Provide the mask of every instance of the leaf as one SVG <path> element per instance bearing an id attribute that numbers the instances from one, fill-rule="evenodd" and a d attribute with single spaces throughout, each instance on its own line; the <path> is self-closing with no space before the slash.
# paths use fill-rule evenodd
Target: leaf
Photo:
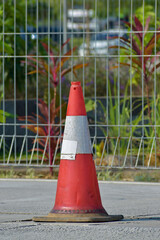
<path id="1" fill-rule="evenodd" d="M 38 135 L 45 136 L 47 134 L 44 130 L 43 128 L 38 126 L 39 127 L 35 127 L 35 129 L 38 133 Z"/>
<path id="2" fill-rule="evenodd" d="M 94 101 L 90 99 L 90 100 L 85 101 L 85 105 L 86 111 L 87 112 L 95 110 L 95 101 Z"/>
<path id="3" fill-rule="evenodd" d="M 73 70 L 74 77 L 75 76 L 78 80 L 78 76 L 77 73 Z"/>
<path id="4" fill-rule="evenodd" d="M 110 39 L 120 39 L 120 42 L 124 44 L 124 46 L 125 44 L 127 48 L 125 49 L 128 50 L 131 48 L 131 44 L 129 40 L 123 37 L 120 37 L 116 36 L 114 37 L 110 37 Z M 122 46 L 114 45 L 116 46 L 111 46 L 108 48 L 113 48 L 111 47 L 115 48 L 122 47 L 120 48 L 124 47 Z"/>
<path id="5" fill-rule="evenodd" d="M 66 74 L 70 72 L 72 72 L 70 71 L 74 68 L 71 67 L 70 68 L 64 69 L 61 73 L 61 77 L 62 77 Z"/>
<path id="6" fill-rule="evenodd" d="M 38 148 L 36 148 L 35 147 L 34 152 L 38 152 L 36 151 L 44 153 L 44 149 Z M 44 146 L 40 143 L 38 144 L 42 145 L 42 147 Z M 39 154 L 38 157 L 40 157 Z M 39 142 L 38 140 L 37 142 Z M 32 150 L 31 149 L 31 151 L 32 151 Z"/>
<path id="7" fill-rule="evenodd" d="M 142 65 L 141 61 L 136 60 L 135 58 L 132 58 L 128 57 L 133 60 L 131 61 L 137 65 L 137 66 L 141 68 L 142 66 Z"/>
<path id="8" fill-rule="evenodd" d="M 6 117 L 4 116 L 0 113 L 0 123 L 5 123 L 6 121 Z"/>
<path id="9" fill-rule="evenodd" d="M 46 72 L 40 70 L 36 71 L 38 70 L 34 70 L 29 72 L 28 71 L 28 75 L 30 75 L 38 73 L 45 75 L 47 75 Z"/>
<path id="10" fill-rule="evenodd" d="M 139 35 L 140 33 L 141 41 L 142 39 L 142 35 L 143 37 L 142 30 L 143 32 L 143 27 L 139 19 L 135 16 L 134 18 L 135 24 L 135 26 L 136 30 L 140 32 Z"/>
<path id="11" fill-rule="evenodd" d="M 4 51 L 9 54 L 13 54 L 13 50 L 11 46 L 9 44 L 5 43 L 4 44 Z M 1 49 L 0 49 L 1 52 L 3 50 Z M 1 48 L 1 47 L 0 46 L 0 48 Z"/>
<path id="12" fill-rule="evenodd" d="M 27 55 L 27 59 L 28 59 L 32 61 L 37 63 L 37 58 L 36 60 L 33 56 L 32 58 L 32 55 L 28 56 Z"/>
<path id="13" fill-rule="evenodd" d="M 66 44 L 67 45 L 70 40 L 70 38 L 66 40 L 67 41 L 63 43 L 61 47 L 62 50 Z"/>
<path id="14" fill-rule="evenodd" d="M 118 38 L 120 37 L 112 37 L 118 39 L 122 40 L 124 41 L 120 41 L 127 46 L 126 47 L 122 46 L 117 46 L 119 45 L 115 46 L 111 46 L 108 48 L 118 48 L 122 49 L 127 50 L 127 51 L 131 49 L 133 51 L 138 55 L 141 55 L 141 51 L 138 46 L 136 42 L 132 36 L 132 47 L 131 45 L 131 41 L 122 37 Z"/>
<path id="15" fill-rule="evenodd" d="M 39 107 L 41 113 L 45 116 L 46 120 L 48 120 L 48 107 L 46 103 L 41 99 L 39 99 L 38 107 Z"/>
<path id="16" fill-rule="evenodd" d="M 129 22 L 125 22 L 124 20 L 124 22 L 130 29 L 131 27 L 131 30 L 135 31 L 135 35 L 137 36 L 141 43 L 142 43 L 142 39 L 140 33 L 139 35 L 139 31 L 138 33 L 136 28 L 132 23 L 132 26 Z"/>
<path id="17" fill-rule="evenodd" d="M 150 40 L 145 48 L 147 51 L 147 49 L 151 44 L 155 44 L 155 39 L 156 37 L 156 42 L 159 40 L 160 36 L 160 32 L 156 32 L 157 33 L 153 34 L 153 36 Z M 160 29 L 159 27 L 157 30 L 158 31 L 160 30 Z"/>
<path id="18" fill-rule="evenodd" d="M 131 65 L 130 64 L 121 62 L 122 63 L 118 63 L 121 65 L 128 66 L 130 67 Z M 118 68 L 120 66 L 113 66 L 115 67 L 111 67 L 111 69 Z"/>
<path id="19" fill-rule="evenodd" d="M 61 78 L 63 76 L 69 72 L 73 70 L 74 71 L 81 68 L 88 66 L 88 63 L 84 64 L 78 64 L 72 67 L 67 68 L 69 69 L 64 69 L 61 74 Z"/>
<path id="20" fill-rule="evenodd" d="M 45 148 L 45 146 L 47 139 L 48 135 L 47 134 L 45 139 L 44 137 L 42 138 L 37 138 L 39 144 L 44 148 Z M 49 145 L 50 144 L 47 144 L 47 148 Z M 43 149 L 43 151 L 44 151 L 44 150 Z"/>
<path id="21" fill-rule="evenodd" d="M 137 43 L 133 37 L 132 38 L 132 46 L 131 46 L 133 50 L 138 54 L 136 55 L 140 55 L 141 57 L 142 53 L 142 52 L 139 47 Z"/>
<path id="22" fill-rule="evenodd" d="M 160 56 L 160 51 L 156 53 L 156 57 L 155 55 L 151 60 L 151 64 L 153 64 L 157 59 L 158 61 L 158 59 Z"/>
<path id="23" fill-rule="evenodd" d="M 73 65 L 73 70 L 75 70 L 85 67 L 89 65 L 90 64 L 86 63 L 84 64 L 78 64 L 74 66 Z"/>
<path id="24" fill-rule="evenodd" d="M 2 110 L 1 108 L 0 110 L 0 122 L 3 123 L 4 122 L 5 124 L 6 120 L 7 117 L 13 118 L 15 116 L 11 114 Z"/>
<path id="25" fill-rule="evenodd" d="M 157 69 L 160 67 L 160 63 L 159 62 L 156 66 L 156 70 Z M 153 67 L 151 71 L 151 73 L 153 73 L 155 69 L 155 67 Z"/>
<path id="26" fill-rule="evenodd" d="M 151 55 L 155 47 L 155 35 L 153 35 L 153 36 L 147 45 L 144 50 L 144 54 L 147 55 Z M 158 34 L 156 38 L 156 45 L 158 40 L 159 40 L 160 36 L 160 34 Z M 151 57 L 149 56 L 147 56 L 145 60 L 145 62 Z"/>
<path id="27" fill-rule="evenodd" d="M 33 116 L 29 116 L 28 115 L 27 120 L 25 116 L 21 117 L 19 117 L 18 120 L 21 121 L 26 121 L 26 119 L 28 123 L 29 122 L 35 124 L 36 124 L 36 120 Z"/>
<path id="28" fill-rule="evenodd" d="M 131 43 L 130 40 L 127 39 L 123 37 L 119 37 L 121 38 L 119 39 L 124 41 L 120 41 L 125 44 L 129 47 L 131 47 Z"/>
<path id="29" fill-rule="evenodd" d="M 136 86 L 138 85 L 138 83 L 136 79 L 132 77 L 132 84 Z"/>
<path id="30" fill-rule="evenodd" d="M 54 85 L 57 84 L 57 74 L 55 70 L 55 68 L 50 67 L 51 74 L 53 79 L 53 83 Z"/>
<path id="31" fill-rule="evenodd" d="M 26 128 L 34 133 L 37 133 L 36 129 L 35 131 L 35 126 L 31 125 L 22 125 L 21 128 L 25 128 L 26 130 Z"/>
<path id="32" fill-rule="evenodd" d="M 154 47 L 155 47 L 155 43 L 150 44 L 147 48 L 144 48 L 144 55 L 151 55 Z M 148 56 L 148 58 L 149 58 L 149 57 Z"/>
<path id="33" fill-rule="evenodd" d="M 46 119 L 39 115 L 33 113 L 34 116 L 36 117 L 35 122 L 36 124 L 37 122 L 37 118 L 38 120 L 38 122 L 44 124 L 46 124 Z"/>
<path id="34" fill-rule="evenodd" d="M 120 65 L 125 66 L 131 67 L 131 65 L 128 63 L 124 63 L 123 62 L 119 63 Z M 115 66 L 114 66 L 110 68 L 111 70 L 114 69 L 118 69 L 120 67 L 117 65 Z M 138 71 L 139 71 L 137 67 L 133 65 L 132 66 L 132 68 L 134 68 Z"/>
<path id="35" fill-rule="evenodd" d="M 51 49 L 48 49 L 48 45 L 46 43 L 43 42 L 41 42 L 42 45 L 46 51 L 47 53 L 49 52 L 49 56 L 52 61 L 54 67 L 55 66 L 55 60 L 53 56 L 54 56 L 54 54 L 53 51 Z M 49 51 L 50 51 L 50 52 Z"/>
<path id="36" fill-rule="evenodd" d="M 29 61 L 21 61 L 22 63 L 26 63 L 26 64 L 35 68 L 38 66 Z"/>
<path id="37" fill-rule="evenodd" d="M 60 69 L 61 67 L 62 69 L 63 64 L 68 60 L 72 53 L 73 52 L 75 51 L 76 47 L 74 47 L 74 48 L 70 50 L 66 53 L 64 55 L 61 59 L 56 68 L 56 74 Z"/>
<path id="38" fill-rule="evenodd" d="M 150 15 L 146 20 L 146 24 L 144 28 L 144 37 L 147 31 L 148 31 L 149 25 L 151 19 Z"/>

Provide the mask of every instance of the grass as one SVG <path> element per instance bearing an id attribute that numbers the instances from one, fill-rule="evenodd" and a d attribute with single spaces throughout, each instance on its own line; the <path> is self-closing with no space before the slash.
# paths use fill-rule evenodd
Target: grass
<path id="1" fill-rule="evenodd" d="M 106 169 L 108 170 L 103 170 L 98 172 L 97 175 L 98 180 L 107 181 L 123 181 L 140 182 L 160 182 L 160 176 L 159 172 L 160 172 L 157 168 L 157 170 L 110 170 Z"/>
<path id="2" fill-rule="evenodd" d="M 97 176 L 98 180 L 107 181 L 118 181 L 147 182 L 160 182 L 160 177 L 159 170 L 127 170 L 117 170 L 108 169 L 104 170 L 97 170 Z M 52 177 L 49 172 L 49 168 L 29 168 L 21 167 L 9 168 L 1 167 L 0 170 L 0 178 L 13 178 L 13 179 L 17 178 L 22 179 L 20 178 L 27 179 L 57 179 L 58 177 L 58 168 L 54 168 L 53 175 Z"/>
<path id="3" fill-rule="evenodd" d="M 156 169 L 158 170 L 149 170 L 145 169 L 147 170 L 127 170 L 122 172 L 121 178 L 125 181 L 143 182 L 160 182 L 160 173 L 159 175 L 160 170 Z"/>
<path id="4" fill-rule="evenodd" d="M 11 168 L 7 167 L 7 168 L 2 167 L 4 168 L 0 168 L 0 178 L 13 178 L 13 179 L 17 178 L 22 179 L 20 178 L 27 179 L 57 179 L 58 175 L 58 172 L 56 168 L 54 172 L 52 177 L 49 172 L 49 168 L 45 169 L 47 168 L 42 169 L 27 167 L 29 168 L 24 167 L 24 168 L 19 167 L 21 168 L 15 167 L 14 169 L 13 167 Z"/>
<path id="5" fill-rule="evenodd" d="M 97 176 L 98 180 L 107 181 L 117 181 L 122 180 L 122 172 L 120 171 L 116 172 L 116 173 L 112 171 L 107 169 L 108 170 L 102 170 L 104 171 L 97 172 Z"/>

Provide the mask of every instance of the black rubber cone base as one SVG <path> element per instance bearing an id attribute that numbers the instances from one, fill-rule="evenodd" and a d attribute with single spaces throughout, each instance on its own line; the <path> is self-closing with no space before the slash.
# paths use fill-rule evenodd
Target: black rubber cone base
<path id="1" fill-rule="evenodd" d="M 78 214 L 65 214 L 53 213 L 49 213 L 48 216 L 38 217 L 34 217 L 32 220 L 36 222 L 105 222 L 118 221 L 123 219 L 123 215 L 110 215 L 103 213 L 96 213 Z"/>

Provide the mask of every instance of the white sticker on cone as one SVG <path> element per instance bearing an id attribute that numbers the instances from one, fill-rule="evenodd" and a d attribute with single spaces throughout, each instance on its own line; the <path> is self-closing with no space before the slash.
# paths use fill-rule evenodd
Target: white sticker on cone
<path id="1" fill-rule="evenodd" d="M 65 140 L 63 140 L 61 155 L 61 159 L 74 160 L 75 160 L 77 148 L 77 141 Z"/>

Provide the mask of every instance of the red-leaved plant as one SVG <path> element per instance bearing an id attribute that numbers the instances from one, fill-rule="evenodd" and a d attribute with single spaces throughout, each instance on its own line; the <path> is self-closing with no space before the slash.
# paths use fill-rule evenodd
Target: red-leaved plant
<path id="1" fill-rule="evenodd" d="M 34 69 L 27 74 L 30 75 L 35 74 L 38 72 L 42 77 L 43 75 L 46 79 L 50 78 L 51 87 L 54 89 L 54 98 L 55 100 L 53 108 L 55 109 L 56 103 L 56 95 L 57 87 L 61 79 L 68 73 L 72 71 L 73 71 L 74 74 L 76 78 L 77 77 L 76 70 L 80 69 L 84 67 L 88 66 L 88 63 L 83 64 L 78 64 L 71 66 L 67 67 L 65 66 L 64 68 L 64 63 L 68 60 L 76 49 L 76 47 L 67 51 L 62 57 L 58 57 L 60 56 L 60 52 L 55 52 L 51 47 L 50 50 L 48 46 L 46 43 L 42 42 L 41 43 L 46 54 L 50 59 L 50 63 L 48 66 L 48 62 L 47 58 L 38 58 L 38 62 L 37 59 L 31 56 L 28 57 L 27 64 Z M 69 38 L 61 47 L 61 52 L 63 52 L 64 46 L 68 44 L 70 40 Z M 38 70 L 37 67 L 37 61 L 38 63 Z"/>
<path id="2" fill-rule="evenodd" d="M 50 59 L 50 63 L 48 66 L 48 61 L 44 58 L 39 58 L 37 63 L 37 59 L 32 56 L 28 56 L 27 64 L 34 69 L 28 73 L 29 75 L 34 74 L 38 72 L 39 73 L 47 79 L 50 78 L 51 86 L 54 92 L 53 97 L 49 103 L 47 103 L 41 99 L 39 99 L 38 107 L 39 109 L 39 115 L 33 113 L 33 115 L 27 117 L 27 121 L 31 124 L 23 125 L 22 124 L 22 128 L 26 128 L 34 133 L 38 135 L 37 140 L 38 146 L 39 146 L 36 150 L 44 155 L 45 153 L 45 161 L 50 161 L 49 164 L 52 165 L 53 163 L 55 150 L 58 145 L 57 140 L 60 139 L 60 127 L 55 124 L 55 120 L 58 116 L 60 109 L 66 104 L 56 107 L 56 95 L 57 87 L 63 76 L 72 71 L 77 78 L 76 70 L 84 67 L 89 64 L 77 64 L 71 67 L 64 67 L 64 63 L 70 58 L 73 52 L 77 48 L 74 48 L 68 51 L 61 57 L 55 57 L 56 54 L 54 52 L 51 48 L 49 49 L 47 43 L 41 43 L 47 55 Z M 64 47 L 69 41 L 68 39 L 61 47 L 61 53 Z M 26 117 L 24 116 L 18 118 L 21 121 L 25 121 Z M 50 173 L 53 174 L 53 169 L 54 168 L 50 167 Z M 48 104 L 51 107 L 48 110 Z M 36 67 L 38 63 L 38 68 Z M 36 123 L 38 119 L 38 124 Z M 64 121 L 62 119 L 61 123 Z M 47 138 L 50 137 L 50 139 Z"/>
<path id="3" fill-rule="evenodd" d="M 125 22 L 129 29 L 132 29 L 133 32 L 130 34 L 130 38 L 129 39 L 123 38 L 125 37 L 120 37 L 120 40 L 123 45 L 118 48 L 122 49 L 126 50 L 125 55 L 129 55 L 128 58 L 129 62 L 120 62 L 120 66 L 121 65 L 134 68 L 134 71 L 139 73 L 139 77 L 144 81 L 144 90 L 146 94 L 147 98 L 148 114 L 150 121 L 152 125 L 151 111 L 149 95 L 149 88 L 150 84 L 153 79 L 153 77 L 154 71 L 160 67 L 160 63 L 155 62 L 159 59 L 160 53 L 159 51 L 153 56 L 155 50 L 157 46 L 157 43 L 160 38 L 160 33 L 158 28 L 157 32 L 153 34 L 147 42 L 145 36 L 149 28 L 150 18 L 149 16 L 147 19 L 144 28 L 139 20 L 136 16 L 134 16 L 132 26 L 129 22 Z M 119 47 L 117 46 L 112 46 L 109 48 L 117 48 Z M 113 69 L 118 68 L 118 65 L 115 66 L 111 68 Z M 117 38 L 119 37 L 115 37 L 113 38 Z M 130 55 L 132 55 L 132 59 L 131 57 Z M 143 72 L 143 76 L 142 76 L 142 72 Z"/>
<path id="4" fill-rule="evenodd" d="M 43 100 L 39 99 L 38 107 L 39 109 L 40 114 L 38 115 L 34 113 L 30 116 L 27 117 L 27 120 L 29 124 L 27 124 L 27 129 L 39 136 L 33 141 L 33 144 L 35 140 L 37 143 L 38 148 L 37 148 L 33 150 L 42 153 L 38 156 L 41 160 L 43 158 L 44 162 L 49 160 L 49 164 L 52 165 L 53 163 L 54 157 L 54 153 L 57 145 L 58 148 L 60 146 L 58 145 L 57 144 L 58 137 L 61 142 L 60 135 L 60 128 L 58 124 L 56 126 L 55 121 L 55 119 L 57 116 L 62 106 L 57 107 L 54 111 L 53 108 L 54 104 L 54 100 L 53 98 L 50 104 L 50 113 L 47 105 Z M 21 121 L 25 121 L 26 117 L 24 116 L 18 118 Z M 53 169 L 54 168 L 50 167 L 50 172 L 52 176 L 53 173 Z M 26 128 L 26 125 L 22 125 L 22 128 Z M 37 117 L 38 119 L 38 126 L 37 123 Z M 47 138 L 50 137 L 50 139 Z"/>

